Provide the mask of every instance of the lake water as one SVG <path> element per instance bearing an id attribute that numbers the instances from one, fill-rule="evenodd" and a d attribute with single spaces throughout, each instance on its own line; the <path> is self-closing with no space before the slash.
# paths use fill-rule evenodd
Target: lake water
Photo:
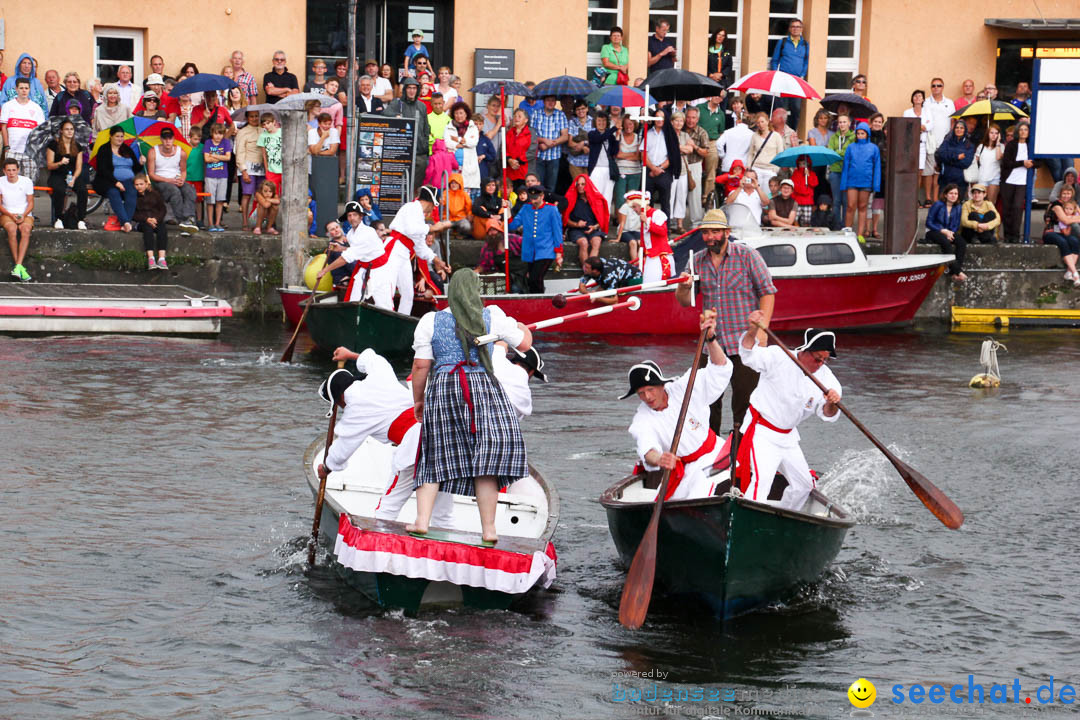
<path id="1" fill-rule="evenodd" d="M 562 495 L 556 585 L 515 612 L 448 611 L 416 617 L 370 608 L 338 582 L 324 555 L 311 573 L 304 562 L 313 504 L 302 473 L 302 451 L 326 426 L 316 387 L 331 365 L 298 353 L 293 367 L 276 362 L 289 336 L 279 325 L 234 321 L 217 341 L 127 337 L 0 339 L 0 427 L 5 459 L 0 479 L 0 718 L 627 718 L 647 715 L 841 718 L 853 711 L 845 692 L 861 676 L 877 685 L 876 716 L 1016 715 L 1012 682 L 1036 709 L 1063 712 L 1062 684 L 1080 685 L 1078 546 L 1076 527 L 1080 335 L 1072 332 L 1012 332 L 1000 357 L 1004 385 L 997 391 L 969 390 L 983 336 L 934 330 L 840 336 L 837 373 L 849 408 L 898 455 L 944 490 L 967 514 L 962 531 L 948 531 L 918 502 L 889 464 L 849 422 L 807 421 L 801 429 L 806 455 L 824 477 L 823 490 L 859 520 L 824 579 L 790 602 L 722 625 L 667 602 L 655 601 L 642 631 L 627 631 L 616 620 L 623 578 L 597 496 L 628 470 L 634 458 L 626 429 L 637 401 L 618 401 L 630 363 L 650 357 L 673 373 L 688 365 L 692 339 L 654 345 L 540 338 L 552 383 L 534 386 L 535 415 L 524 423 L 531 459 Z M 912 685 L 968 685 L 968 675 L 988 693 L 984 705 L 914 704 L 906 696 Z M 652 689 L 679 698 L 668 702 L 618 699 Z M 1008 684 L 1008 705 L 989 704 L 992 684 Z M 1054 677 L 1055 703 L 1041 707 L 1036 692 Z M 903 685 L 904 704 L 893 703 L 894 685 Z"/>

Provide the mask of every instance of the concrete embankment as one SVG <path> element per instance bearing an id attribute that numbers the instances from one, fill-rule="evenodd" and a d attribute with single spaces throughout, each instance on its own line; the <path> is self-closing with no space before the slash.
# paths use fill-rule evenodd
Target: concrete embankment
<path id="1" fill-rule="evenodd" d="M 280 305 L 276 291 L 281 282 L 280 238 L 235 232 L 201 233 L 186 238 L 170 231 L 169 272 L 147 272 L 140 234 L 98 231 L 66 231 L 38 228 L 32 236 L 28 269 L 36 281 L 84 283 L 178 284 L 228 300 L 238 313 L 276 312 Z M 965 267 L 969 281 L 959 287 L 943 276 L 919 312 L 917 318 L 949 320 L 951 304 L 970 307 L 1074 309 L 1080 307 L 1080 292 L 1063 279 L 1063 271 L 1056 248 L 1034 245 L 969 246 Z M 473 267 L 477 264 L 482 243 L 470 240 L 453 240 L 450 260 L 454 266 Z M 580 278 L 576 246 L 566 245 L 565 271 L 552 277 Z M 604 243 L 603 255 L 626 258 L 627 245 Z M 940 252 L 934 245 L 917 245 L 916 253 Z M 324 248 L 323 239 L 306 240 L 310 248 Z"/>

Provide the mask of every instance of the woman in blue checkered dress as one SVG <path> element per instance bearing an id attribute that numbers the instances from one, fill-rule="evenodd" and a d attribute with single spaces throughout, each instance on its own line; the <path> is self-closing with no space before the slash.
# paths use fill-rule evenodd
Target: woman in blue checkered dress
<path id="1" fill-rule="evenodd" d="M 438 491 L 476 496 L 484 542 L 496 542 L 495 517 L 499 489 L 528 474 L 526 450 L 514 410 L 492 372 L 489 346 L 476 347 L 474 338 L 489 333 L 524 352 L 531 346 L 531 332 L 494 306 L 484 308 L 480 298 L 478 276 L 470 269 L 461 269 L 452 276 L 448 290 L 448 309 L 429 313 L 421 319 L 414 334 L 413 390 L 416 418 L 422 422 L 421 448 L 416 467 L 417 519 L 407 530 L 419 534 L 426 533 Z"/>

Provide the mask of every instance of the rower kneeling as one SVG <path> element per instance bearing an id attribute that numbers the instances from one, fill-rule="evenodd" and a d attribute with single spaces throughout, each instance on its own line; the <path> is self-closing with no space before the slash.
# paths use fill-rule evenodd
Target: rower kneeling
<path id="1" fill-rule="evenodd" d="M 390 363 L 370 348 L 359 354 L 339 346 L 332 357 L 337 361 L 356 360 L 357 376 L 344 369 L 335 371 L 319 389 L 320 397 L 343 408 L 334 427 L 334 438 L 328 451 L 325 464 L 318 467 L 319 478 L 325 478 L 330 472 L 344 470 L 353 455 L 369 437 L 395 447 L 383 495 L 373 512 L 376 519 L 397 520 L 402 508 L 414 491 L 415 462 L 420 441 L 421 428 L 415 417 L 412 394 L 398 379 Z M 449 494 L 440 493 L 435 501 L 432 519 L 437 527 L 452 528 L 453 500 Z"/>
<path id="2" fill-rule="evenodd" d="M 407 529 L 418 534 L 426 534 L 434 501 L 439 490 L 464 495 L 475 495 L 480 514 L 483 541 L 494 542 L 497 538 L 495 521 L 499 489 L 529 474 L 526 452 L 516 413 L 495 376 L 489 346 L 477 346 L 474 341 L 481 335 L 492 334 L 523 353 L 531 347 L 531 333 L 495 306 L 482 306 L 478 276 L 470 269 L 461 269 L 452 276 L 447 292 L 448 308 L 422 316 L 414 333 L 413 394 L 416 417 L 422 424 L 422 440 L 416 475 L 418 510 L 416 523 Z"/>
<path id="3" fill-rule="evenodd" d="M 766 321 L 760 310 L 750 313 L 748 327 L 739 344 L 739 353 L 744 365 L 760 373 L 758 384 L 751 395 L 749 411 L 743 421 L 736 463 L 736 473 L 742 493 L 750 499 L 794 510 L 802 508 L 815 485 L 815 481 L 799 444 L 798 424 L 815 414 L 826 422 L 835 422 L 839 417 L 837 404 L 841 398 L 841 385 L 825 363 L 831 357 L 836 358 L 834 332 L 806 329 L 803 345 L 795 349 L 798 363 L 829 389 L 824 395 L 779 346 L 767 346 L 757 343 L 757 331 Z M 780 500 L 769 500 L 773 480 L 779 470 L 789 483 Z"/>
<path id="4" fill-rule="evenodd" d="M 644 468 L 651 471 L 662 468 L 672 471 L 664 500 L 677 500 L 712 496 L 715 486 L 710 471 L 723 449 L 723 444 L 709 427 L 710 405 L 721 397 L 730 380 L 733 366 L 727 359 L 715 335 L 716 312 L 707 309 L 700 317 L 700 329 L 707 331 L 706 342 L 709 361 L 697 374 L 676 454 L 670 451 L 691 370 L 676 378 L 665 377 L 656 362 L 646 361 L 633 366 L 628 373 L 630 388 L 620 399 L 636 394 L 641 401 L 629 429 Z"/>

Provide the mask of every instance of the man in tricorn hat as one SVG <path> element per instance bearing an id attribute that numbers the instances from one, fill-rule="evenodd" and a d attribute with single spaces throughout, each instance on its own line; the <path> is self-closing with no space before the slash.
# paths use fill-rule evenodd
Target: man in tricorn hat
<path id="1" fill-rule="evenodd" d="M 412 392 L 400 382 L 388 361 L 370 348 L 358 354 L 340 346 L 334 353 L 334 361 L 355 360 L 360 378 L 343 369 L 336 370 L 319 388 L 320 398 L 342 408 L 334 427 L 334 438 L 328 451 L 325 466 L 320 464 L 317 470 L 320 478 L 331 472 L 345 470 L 352 456 L 367 438 L 396 446 L 384 492 L 375 509 L 374 517 L 378 519 L 397 520 L 402 508 L 414 491 L 413 478 L 420 436 L 420 426 L 414 415 Z M 432 525 L 445 528 L 452 528 L 453 499 L 448 493 L 439 493 L 433 513 Z"/>
<path id="2" fill-rule="evenodd" d="M 748 413 L 743 423 L 735 470 L 740 488 L 746 497 L 759 502 L 767 502 L 786 509 L 800 510 L 816 483 L 799 444 L 798 424 L 815 414 L 826 422 L 834 422 L 839 418 L 840 384 L 825 363 L 836 356 L 834 332 L 811 328 L 805 331 L 804 343 L 795 350 L 800 369 L 779 346 L 766 346 L 757 339 L 760 324 L 764 324 L 765 316 L 760 310 L 749 314 L 747 329 L 740 341 L 739 352 L 744 364 L 760 374 L 758 384 L 751 395 Z M 777 470 L 783 474 L 788 484 L 779 500 L 768 500 Z M 829 389 L 825 394 L 804 374 L 803 367 Z"/>
<path id="3" fill-rule="evenodd" d="M 638 456 L 646 470 L 668 469 L 672 471 L 665 499 L 682 499 L 711 496 L 714 488 L 708 472 L 721 452 L 723 444 L 709 426 L 710 404 L 720 397 L 728 384 L 733 366 L 727 359 L 716 337 L 716 312 L 707 309 L 700 317 L 700 328 L 707 331 L 706 341 L 710 362 L 697 373 L 677 452 L 673 454 L 670 450 L 690 374 L 689 370 L 678 378 L 665 377 L 656 362 L 647 361 L 634 365 L 628 373 L 629 389 L 620 399 L 636 394 L 641 401 L 628 431 L 634 439 Z"/>

